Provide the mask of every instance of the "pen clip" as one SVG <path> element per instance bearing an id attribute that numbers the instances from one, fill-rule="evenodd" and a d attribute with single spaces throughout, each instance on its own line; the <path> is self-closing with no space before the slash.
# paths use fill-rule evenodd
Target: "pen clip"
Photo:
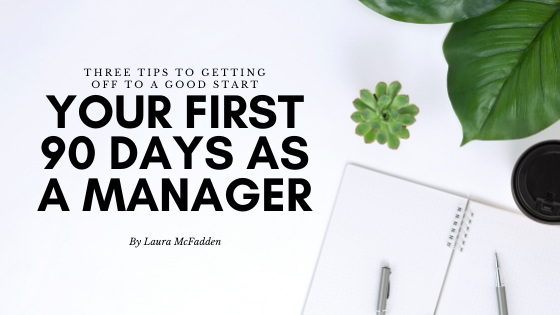
<path id="1" fill-rule="evenodd" d="M 390 285 L 390 279 L 391 269 L 388 267 L 382 267 L 380 286 L 378 297 L 377 309 L 378 315 L 385 315 L 386 304 L 389 297 Z"/>

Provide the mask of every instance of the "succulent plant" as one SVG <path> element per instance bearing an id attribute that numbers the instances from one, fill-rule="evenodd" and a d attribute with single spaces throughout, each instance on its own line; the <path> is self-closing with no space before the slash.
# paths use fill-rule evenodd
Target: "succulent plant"
<path id="1" fill-rule="evenodd" d="M 356 134 L 364 137 L 365 143 L 372 143 L 376 141 L 382 144 L 387 143 L 389 148 L 393 149 L 397 149 L 400 143 L 400 139 L 409 139 L 409 131 L 406 127 L 411 125 L 416 121 L 414 117 L 418 114 L 419 110 L 417 106 L 409 103 L 409 99 L 407 95 L 397 95 L 401 88 L 400 82 L 395 81 L 388 86 L 383 82 L 378 83 L 375 89 L 375 94 L 365 89 L 360 91 L 360 98 L 355 99 L 353 103 L 357 111 L 351 115 L 351 119 L 358 124 L 356 128 Z"/>

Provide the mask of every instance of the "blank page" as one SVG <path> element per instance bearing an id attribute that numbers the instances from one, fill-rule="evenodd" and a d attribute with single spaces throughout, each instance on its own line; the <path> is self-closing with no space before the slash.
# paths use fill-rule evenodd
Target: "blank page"
<path id="1" fill-rule="evenodd" d="M 390 296 L 387 307 L 387 314 L 418 315 L 434 314 L 438 299 L 451 256 L 452 250 L 446 245 L 456 208 L 465 206 L 467 199 L 352 165 L 348 165 L 344 175 L 304 310 L 305 315 L 351 314 L 356 315 L 375 315 L 382 266 L 391 267 L 390 286 Z"/>
<path id="2" fill-rule="evenodd" d="M 455 252 L 445 284 L 437 314 L 470 315 L 498 315 L 497 298 L 495 288 L 495 252 L 498 253 L 501 274 L 506 287 L 506 292 L 509 314 L 523 314 L 556 315 L 560 313 L 560 251 L 557 247 L 560 243 L 560 227 L 538 224 L 521 214 L 508 211 L 471 201 L 468 208 L 474 214 L 463 252 Z"/>

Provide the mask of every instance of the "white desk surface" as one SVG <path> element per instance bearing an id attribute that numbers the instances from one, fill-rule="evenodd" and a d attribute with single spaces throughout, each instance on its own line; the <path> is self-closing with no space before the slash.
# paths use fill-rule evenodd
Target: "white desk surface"
<path id="1" fill-rule="evenodd" d="M 222 314 L 300 314 L 345 164 L 353 163 L 498 206 L 515 210 L 510 191 L 510 174 L 518 156 L 532 144 L 559 136 L 560 125 L 556 124 L 536 136 L 516 141 L 486 142 L 475 141 L 459 148 L 463 133 L 446 94 L 446 66 L 441 47 L 450 25 L 415 25 L 391 21 L 366 8 L 358 1 L 233 0 L 229 1 L 100 1 L 85 3 L 78 1 L 3 1 L 0 16 L 1 61 L 0 156 L 0 314 Z M 208 209 L 198 213 L 186 212 L 151 213 L 143 208 L 132 213 L 80 211 L 86 184 L 89 177 L 122 177 L 126 193 L 130 194 L 138 177 L 157 182 L 163 177 L 189 177 L 194 191 L 203 177 L 210 177 L 220 192 L 236 177 L 249 177 L 262 186 L 262 177 L 304 177 L 312 184 L 311 212 L 267 213 L 256 209 L 243 214 L 227 208 L 221 214 Z M 84 76 L 85 67 L 154 67 L 165 68 L 246 67 L 265 68 L 267 74 L 259 80 L 259 89 L 250 90 L 218 89 L 192 90 L 140 89 L 95 90 L 89 86 L 91 79 Z M 276 108 L 280 123 L 270 130 L 210 129 L 202 122 L 197 130 L 184 129 L 184 98 L 186 94 L 239 94 L 244 96 L 294 94 L 305 94 L 305 103 L 296 109 L 296 129 L 285 129 L 282 107 Z M 171 130 L 140 128 L 122 131 L 113 120 L 107 127 L 93 131 L 80 122 L 76 103 L 69 108 L 66 129 L 56 129 L 55 113 L 45 97 L 49 93 L 61 97 L 75 93 L 80 101 L 87 95 L 132 95 L 164 94 L 172 100 Z M 355 124 L 349 118 L 353 110 L 352 101 L 363 87 L 373 89 L 377 82 L 399 80 L 412 102 L 421 108 L 417 121 L 410 129 L 411 135 L 396 152 L 378 144 L 366 145 L 354 132 Z M 141 156 L 150 136 L 161 136 L 175 171 L 164 171 L 158 166 L 140 171 L 138 161 L 129 170 L 109 171 L 108 138 L 115 135 L 128 136 L 137 142 Z M 258 135 L 266 135 L 280 158 L 282 138 L 300 135 L 308 142 L 309 165 L 301 171 L 257 169 L 249 172 L 244 168 Z M 170 136 L 225 135 L 233 142 L 234 165 L 225 171 L 212 171 L 204 164 L 205 150 L 195 154 L 195 170 L 182 171 L 182 155 Z M 69 165 L 66 156 L 52 172 L 43 169 L 47 161 L 40 151 L 41 142 L 49 135 L 61 136 L 68 144 L 75 136 L 86 135 L 95 143 L 97 156 L 92 168 L 80 172 Z M 131 236 L 161 238 L 185 235 L 221 237 L 225 244 L 218 248 L 133 248 L 128 245 Z M 65 214 L 56 209 L 40 213 L 36 209 L 50 177 L 58 178 L 72 210 Z"/>

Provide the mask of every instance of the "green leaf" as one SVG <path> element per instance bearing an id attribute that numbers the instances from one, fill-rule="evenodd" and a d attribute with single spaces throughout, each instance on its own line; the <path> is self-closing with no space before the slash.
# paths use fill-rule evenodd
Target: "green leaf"
<path id="1" fill-rule="evenodd" d="M 386 83 L 382 82 L 379 82 L 376 86 L 375 90 L 375 94 L 376 94 L 378 101 L 381 96 L 386 94 L 387 88 L 387 87 Z"/>
<path id="2" fill-rule="evenodd" d="M 388 128 L 384 127 L 378 131 L 377 136 L 377 140 L 380 144 L 384 144 L 387 142 L 388 134 L 387 129 Z"/>
<path id="3" fill-rule="evenodd" d="M 369 8 L 385 16 L 395 20 L 412 23 L 429 24 L 456 22 L 478 16 L 487 12 L 506 2 L 506 0 L 478 0 L 454 1 L 400 0 L 359 0 Z"/>
<path id="4" fill-rule="evenodd" d="M 390 133 L 388 135 L 388 147 L 395 150 L 398 149 L 400 142 L 399 138 L 395 135 Z"/>
<path id="5" fill-rule="evenodd" d="M 403 125 L 407 126 L 412 125 L 415 121 L 414 117 L 412 115 L 408 114 L 402 114 L 404 115 L 400 115 L 396 122 L 400 123 Z"/>
<path id="6" fill-rule="evenodd" d="M 353 101 L 353 103 L 354 107 L 359 111 L 361 111 L 366 108 L 368 108 L 368 106 L 360 99 L 358 98 Z"/>
<path id="7" fill-rule="evenodd" d="M 409 105 L 399 109 L 398 112 L 401 114 L 409 114 L 413 116 L 416 116 L 419 112 L 419 110 L 417 106 L 415 105 Z"/>
<path id="8" fill-rule="evenodd" d="M 390 103 L 391 102 L 391 98 L 387 95 L 382 95 L 378 100 L 378 110 L 382 110 L 381 111 L 387 107 Z"/>
<path id="9" fill-rule="evenodd" d="M 377 115 L 370 109 L 365 109 L 362 113 L 361 115 L 364 121 L 370 121 L 377 118 Z"/>
<path id="10" fill-rule="evenodd" d="M 399 109 L 408 105 L 409 99 L 407 95 L 399 95 L 395 97 L 392 104 L 391 103 L 391 108 L 398 109 Z"/>
<path id="11" fill-rule="evenodd" d="M 361 112 L 357 111 L 358 112 L 354 112 L 351 116 L 351 118 L 354 122 L 359 123 L 363 122 L 362 116 Z"/>
<path id="12" fill-rule="evenodd" d="M 388 124 L 389 129 L 390 133 L 394 134 L 398 134 L 401 133 L 402 129 L 402 125 L 400 123 L 394 122 L 392 122 Z"/>
<path id="13" fill-rule="evenodd" d="M 402 128 L 401 134 L 400 132 L 397 136 L 402 139 L 408 139 L 410 135 L 409 132 L 409 131 L 404 125 Z"/>
<path id="14" fill-rule="evenodd" d="M 367 122 L 364 122 L 357 125 L 356 130 L 356 134 L 363 136 L 367 134 L 371 129 L 371 123 Z"/>
<path id="15" fill-rule="evenodd" d="M 373 143 L 376 139 L 377 131 L 373 130 L 370 130 L 364 137 L 365 144 L 366 143 Z"/>
<path id="16" fill-rule="evenodd" d="M 454 24 L 445 40 L 443 50 L 449 66 L 448 75 L 448 93 L 455 112 L 461 123 L 463 130 L 463 145 L 474 139 L 485 140 L 499 140 L 524 138 L 541 131 L 560 119 L 560 14 L 560 0 L 531 0 L 529 1 L 510 1 L 485 15 Z"/>
<path id="17" fill-rule="evenodd" d="M 377 107 L 376 101 L 373 95 L 369 90 L 365 89 L 360 91 L 360 96 L 363 102 L 370 107 L 374 109 Z"/>
<path id="18" fill-rule="evenodd" d="M 376 130 L 380 130 L 382 127 L 382 125 L 380 121 L 376 119 L 371 122 L 372 128 Z"/>
<path id="19" fill-rule="evenodd" d="M 401 84 L 397 81 L 393 81 L 389 86 L 387 90 L 387 93 L 392 100 L 396 97 L 398 93 L 401 89 Z"/>

